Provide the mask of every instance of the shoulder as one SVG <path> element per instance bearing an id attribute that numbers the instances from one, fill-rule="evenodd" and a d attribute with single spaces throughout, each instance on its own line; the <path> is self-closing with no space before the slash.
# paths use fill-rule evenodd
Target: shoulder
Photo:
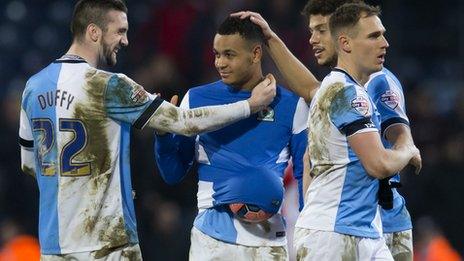
<path id="1" fill-rule="evenodd" d="M 209 83 L 201 85 L 195 86 L 189 89 L 189 91 L 190 93 L 195 92 L 205 92 L 214 91 L 218 91 L 218 87 L 225 87 L 225 84 L 221 81 L 217 81 L 215 82 Z"/>

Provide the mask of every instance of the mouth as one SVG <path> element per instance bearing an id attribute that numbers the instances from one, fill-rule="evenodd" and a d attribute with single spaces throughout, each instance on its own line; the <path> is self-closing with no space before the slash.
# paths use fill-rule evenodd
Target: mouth
<path id="1" fill-rule="evenodd" d="M 222 79 L 223 78 L 228 78 L 231 74 L 231 72 L 219 72 L 219 73 Z"/>
<path id="2" fill-rule="evenodd" d="M 315 57 L 319 59 L 320 57 L 321 59 L 322 54 L 325 50 L 324 48 L 320 47 L 314 47 L 313 49 Z"/>
<path id="3" fill-rule="evenodd" d="M 385 62 L 385 58 L 386 54 L 384 53 L 382 54 L 378 56 L 377 55 L 377 60 L 379 64 L 383 64 Z"/>

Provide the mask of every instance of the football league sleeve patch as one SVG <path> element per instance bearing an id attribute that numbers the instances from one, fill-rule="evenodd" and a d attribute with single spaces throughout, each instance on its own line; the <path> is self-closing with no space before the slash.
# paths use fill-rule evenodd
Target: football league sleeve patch
<path id="1" fill-rule="evenodd" d="M 372 79 L 369 83 L 367 87 L 368 94 L 371 96 L 377 108 L 380 115 L 381 123 L 381 131 L 382 135 L 384 134 L 386 129 L 391 126 L 397 124 L 404 124 L 409 126 L 409 120 L 406 114 L 405 104 L 404 100 L 404 96 L 402 90 L 395 81 L 387 79 L 387 77 L 385 74 L 381 74 Z"/>
<path id="2" fill-rule="evenodd" d="M 372 120 L 373 108 L 368 94 L 361 87 L 352 85 L 341 89 L 334 97 L 331 103 L 329 111 L 332 122 L 341 132 L 347 136 L 362 132 L 378 131 Z"/>
<path id="3" fill-rule="evenodd" d="M 108 81 L 105 96 L 106 109 L 109 117 L 115 120 L 128 123 L 139 129 L 143 128 L 163 101 L 162 99 L 145 91 L 142 86 L 141 86 L 128 77 L 122 74 L 114 74 Z"/>

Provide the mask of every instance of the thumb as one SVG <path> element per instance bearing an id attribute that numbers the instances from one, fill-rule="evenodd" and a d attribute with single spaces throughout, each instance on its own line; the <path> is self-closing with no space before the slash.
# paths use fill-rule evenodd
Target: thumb
<path id="1" fill-rule="evenodd" d="M 175 95 L 171 97 L 170 103 L 176 106 L 177 106 L 178 100 L 178 95 Z"/>

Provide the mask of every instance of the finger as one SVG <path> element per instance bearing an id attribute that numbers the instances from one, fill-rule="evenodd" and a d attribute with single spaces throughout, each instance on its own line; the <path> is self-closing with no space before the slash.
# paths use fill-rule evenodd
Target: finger
<path id="1" fill-rule="evenodd" d="M 178 100 L 178 95 L 175 95 L 171 97 L 170 103 L 176 106 L 177 106 Z"/>
<path id="2" fill-rule="evenodd" d="M 262 82 L 260 83 L 263 83 L 264 87 L 266 87 L 270 85 L 272 81 L 271 80 L 270 78 L 266 76 Z"/>
<path id="3" fill-rule="evenodd" d="M 265 77 L 268 78 L 270 81 L 269 85 L 270 84 L 275 84 L 276 82 L 276 80 L 274 76 L 272 76 L 274 75 L 270 73 Z"/>
<path id="4" fill-rule="evenodd" d="M 237 12 L 230 14 L 231 17 L 240 17 L 246 14 L 246 12 L 244 11 L 241 11 Z"/>

